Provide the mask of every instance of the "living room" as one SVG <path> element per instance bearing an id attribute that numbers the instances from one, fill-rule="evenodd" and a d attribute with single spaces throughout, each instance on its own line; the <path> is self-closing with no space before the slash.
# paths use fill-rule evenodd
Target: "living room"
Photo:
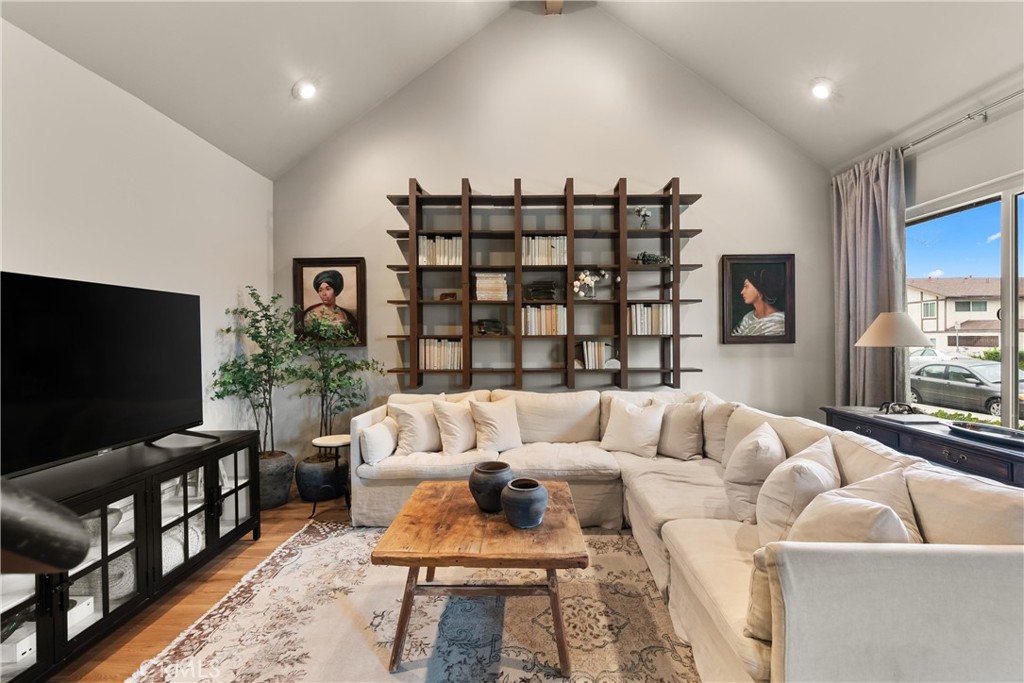
<path id="1" fill-rule="evenodd" d="M 632 192 L 653 193 L 678 176 L 682 192 L 703 195 L 683 216 L 684 226 L 702 231 L 685 246 L 685 259 L 703 265 L 686 276 L 683 294 L 703 300 L 681 312 L 681 326 L 702 336 L 681 340 L 684 363 L 702 370 L 682 375 L 681 391 L 704 391 L 776 414 L 825 421 L 820 407 L 837 404 L 836 292 L 830 180 L 884 149 L 905 145 L 1021 89 L 1021 5 L 1017 3 L 816 4 L 658 3 L 630 10 L 629 3 L 567 3 L 561 14 L 545 15 L 543 3 L 400 4 L 409 17 L 399 20 L 391 3 L 326 3 L 289 10 L 287 4 L 194 7 L 186 12 L 176 2 L 138 7 L 95 4 L 5 3 L 3 29 L 3 270 L 200 295 L 202 372 L 207 380 L 235 347 L 224 310 L 244 303 L 246 285 L 293 300 L 293 259 L 349 257 L 365 258 L 367 356 L 392 369 L 404 364 L 402 315 L 390 301 L 406 298 L 401 278 L 387 266 L 406 259 L 390 230 L 408 227 L 387 196 L 406 193 L 413 177 L 431 194 L 459 194 L 463 177 L 481 194 L 512 194 L 514 179 L 521 179 L 524 194 L 558 194 L 572 177 L 578 193 L 608 194 L 625 177 Z M 1024 109 L 1019 98 L 906 152 L 906 205 L 912 207 L 1018 174 L 1024 169 Z M 721 344 L 719 326 L 719 260 L 725 254 L 795 254 L 796 341 L 790 344 Z M 233 72 L 232 40 L 248 26 L 268 43 L 259 61 L 272 76 L 251 102 L 224 104 L 216 80 Z M 318 433 L 313 409 L 286 391 L 276 419 L 278 447 L 299 455 Z M 241 402 L 214 401 L 204 381 L 203 429 L 250 429 L 251 423 Z M 743 72 L 759 73 L 758 54 L 738 46 L 745 38 L 764 46 L 788 68 L 744 95 Z M 299 46 L 333 42 L 360 47 L 342 73 L 312 62 Z M 400 374 L 372 379 L 366 405 L 376 407 L 404 388 Z M 179 84 L 186 103 L 160 100 L 162 89 L 117 85 L 134 73 L 155 83 Z M 319 78 L 321 100 L 299 101 L 289 92 L 299 78 Z M 243 111 L 256 106 L 270 110 L 286 127 L 257 129 Z M 810 98 L 810 83 L 818 76 L 834 79 L 837 97 L 821 103 Z M 193 107 L 223 115 L 209 133 L 185 120 Z M 689 61 L 675 43 L 698 44 L 716 43 L 715 56 Z M 868 42 L 874 22 L 887 23 L 870 42 L 894 53 L 871 55 L 846 44 Z M 430 375 L 417 392 L 461 391 L 443 377 Z M 89 38 L 92 26 L 117 27 L 124 42 Z M 357 107 L 344 104 L 347 92 L 362 87 L 375 94 Z M 266 26 L 276 22 L 302 31 L 282 37 Z M 794 141 L 803 121 L 819 138 Z M 791 46 L 800 29 L 809 32 L 800 49 Z M 427 45 L 417 27 L 438 29 Z M 732 72 L 737 82 L 706 75 Z M 206 61 L 208 74 L 186 66 Z"/>

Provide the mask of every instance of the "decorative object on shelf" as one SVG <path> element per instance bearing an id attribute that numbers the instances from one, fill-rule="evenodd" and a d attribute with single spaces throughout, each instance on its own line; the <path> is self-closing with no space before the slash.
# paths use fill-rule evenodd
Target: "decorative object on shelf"
<path id="1" fill-rule="evenodd" d="M 648 218 L 652 215 L 650 209 L 647 207 L 636 207 L 634 211 L 637 216 L 641 218 L 639 229 L 647 229 L 648 225 Z"/>
<path id="2" fill-rule="evenodd" d="M 454 291 L 446 291 L 440 293 L 439 298 L 440 301 L 458 301 L 458 293 Z"/>
<path id="3" fill-rule="evenodd" d="M 525 284 L 524 287 L 526 298 L 536 300 L 553 300 L 557 298 L 558 284 L 552 280 L 545 280 Z"/>
<path id="4" fill-rule="evenodd" d="M 479 336 L 492 336 L 504 334 L 504 326 L 501 320 L 495 319 L 478 319 L 475 324 L 476 334 Z"/>
<path id="5" fill-rule="evenodd" d="M 275 450 L 273 397 L 275 389 L 294 381 L 296 361 L 302 350 L 292 330 L 292 323 L 301 311 L 296 307 L 286 310 L 280 307 L 281 294 L 275 293 L 265 302 L 256 288 L 250 285 L 246 289 L 252 301 L 252 306 L 229 309 L 225 312 L 235 318 L 236 326 L 223 329 L 224 334 L 237 334 L 248 338 L 257 351 L 242 351 L 235 357 L 221 364 L 215 372 L 212 398 L 219 399 L 234 397 L 245 399 L 251 409 L 257 430 L 261 433 L 260 471 L 261 509 L 275 507 L 287 501 L 294 469 L 294 458 L 285 452 Z"/>
<path id="6" fill-rule="evenodd" d="M 573 282 L 573 291 L 578 295 L 585 297 L 592 298 L 596 296 L 596 285 L 598 281 L 609 278 L 609 273 L 603 269 L 598 269 L 593 273 L 589 270 L 584 270 L 577 274 L 576 278 Z"/>
<path id="7" fill-rule="evenodd" d="M 546 487 L 535 479 L 527 478 L 518 478 L 510 481 L 501 492 L 501 506 L 510 525 L 522 529 L 533 528 L 541 524 L 547 507 L 549 497 Z"/>
<path id="8" fill-rule="evenodd" d="M 307 335 L 310 321 L 315 318 L 342 324 L 354 334 L 357 341 L 353 346 L 366 346 L 366 293 L 365 258 L 340 258 L 293 258 L 293 287 L 295 306 L 300 310 L 295 315 L 295 330 L 301 336 Z"/>
<path id="9" fill-rule="evenodd" d="M 479 508 L 485 512 L 494 513 L 502 511 L 502 502 L 503 490 L 515 477 L 508 463 L 497 461 L 488 461 L 475 466 L 468 481 L 470 491 Z"/>
<path id="10" fill-rule="evenodd" d="M 795 343 L 795 258 L 793 254 L 776 255 L 722 255 L 720 263 L 720 297 L 721 309 L 720 322 L 721 342 L 725 344 L 756 343 Z"/>
<path id="11" fill-rule="evenodd" d="M 644 251 L 638 254 L 633 260 L 634 263 L 641 264 L 665 264 L 670 263 L 671 260 L 669 256 L 665 255 L 655 254 Z"/>

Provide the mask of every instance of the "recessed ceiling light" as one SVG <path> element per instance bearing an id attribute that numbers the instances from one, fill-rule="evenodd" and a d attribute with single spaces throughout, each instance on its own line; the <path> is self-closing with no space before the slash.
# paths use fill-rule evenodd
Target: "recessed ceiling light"
<path id="1" fill-rule="evenodd" d="M 821 100 L 826 100 L 832 96 L 834 89 L 832 82 L 825 78 L 818 78 L 812 81 L 812 85 L 811 92 L 814 97 Z"/>
<path id="2" fill-rule="evenodd" d="M 295 83 L 292 89 L 292 93 L 295 98 L 303 100 L 312 98 L 317 93 L 317 87 L 312 81 L 304 79 Z"/>

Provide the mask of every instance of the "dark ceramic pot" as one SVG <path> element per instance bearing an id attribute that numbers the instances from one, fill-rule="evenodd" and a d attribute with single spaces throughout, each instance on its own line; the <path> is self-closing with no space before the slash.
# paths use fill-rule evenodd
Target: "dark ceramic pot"
<path id="1" fill-rule="evenodd" d="M 296 463 L 295 477 L 297 488 L 301 498 L 307 502 L 332 500 L 340 497 L 344 494 L 346 485 L 346 472 L 347 466 L 343 465 L 336 466 L 333 457 L 324 462 L 311 461 L 308 457 Z"/>
<path id="2" fill-rule="evenodd" d="M 293 456 L 283 451 L 269 451 L 260 454 L 259 467 L 260 509 L 263 510 L 279 507 L 287 502 L 295 469 L 295 462 Z"/>
<path id="3" fill-rule="evenodd" d="M 514 476 L 510 467 L 507 463 L 498 461 L 490 461 L 476 465 L 469 478 L 469 487 L 475 501 L 482 511 L 492 513 L 500 512 L 502 508 L 501 495 L 506 484 L 513 480 Z"/>
<path id="4" fill-rule="evenodd" d="M 517 528 L 532 528 L 538 526 L 542 522 L 549 498 L 547 488 L 535 479 L 525 478 L 517 478 L 508 483 L 502 492 L 501 497 L 502 508 L 510 525 Z"/>

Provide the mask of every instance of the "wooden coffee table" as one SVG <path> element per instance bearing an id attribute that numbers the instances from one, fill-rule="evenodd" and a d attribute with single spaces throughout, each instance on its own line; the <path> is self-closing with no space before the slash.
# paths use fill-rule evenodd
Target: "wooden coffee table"
<path id="1" fill-rule="evenodd" d="M 418 595 L 494 596 L 549 596 L 561 672 L 566 677 L 572 672 L 565 636 L 559 597 L 556 569 L 587 568 L 589 557 L 568 486 L 565 482 L 543 481 L 549 492 L 549 504 L 541 525 L 532 529 L 517 529 L 510 526 L 502 513 L 482 513 L 475 504 L 466 481 L 427 481 L 419 484 L 394 521 L 381 538 L 371 556 L 372 564 L 405 566 L 409 568 L 389 669 L 393 673 L 399 665 L 414 598 Z M 436 568 L 450 567 L 546 569 L 547 583 L 519 585 L 490 584 L 474 585 L 418 584 L 419 568 L 427 567 L 425 583 L 433 582 Z"/>

